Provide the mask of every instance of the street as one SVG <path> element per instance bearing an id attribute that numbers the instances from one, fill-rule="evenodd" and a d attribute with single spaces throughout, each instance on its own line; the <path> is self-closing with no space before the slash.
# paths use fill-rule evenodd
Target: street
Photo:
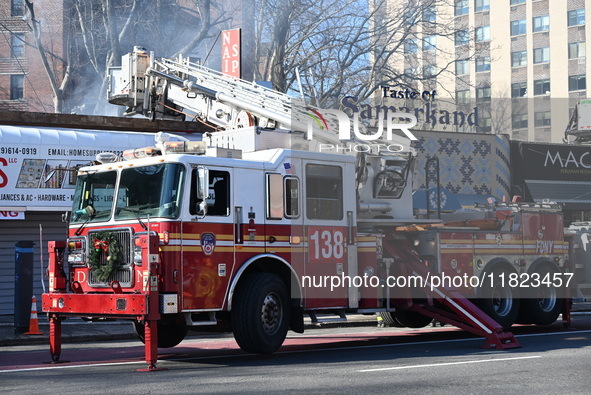
<path id="1" fill-rule="evenodd" d="M 545 328 L 526 326 L 513 328 L 522 348 L 503 351 L 482 349 L 483 340 L 453 328 L 428 327 L 418 330 L 364 327 L 320 329 L 308 331 L 302 335 L 290 334 L 284 346 L 276 354 L 265 356 L 244 354 L 229 335 L 210 334 L 200 338 L 189 338 L 173 349 L 161 349 L 158 367 L 167 370 L 145 373 L 135 371 L 145 367 L 142 345 L 136 342 L 108 342 L 64 345 L 62 358 L 71 362 L 53 365 L 42 363 L 50 359 L 46 346 L 25 346 L 3 347 L 0 365 L 0 386 L 7 393 L 37 394 L 49 391 L 62 394 L 97 393 L 123 394 L 268 393 L 286 392 L 323 393 L 465 393 L 588 393 L 591 382 L 591 318 L 579 317 L 566 329 L 559 322 Z"/>

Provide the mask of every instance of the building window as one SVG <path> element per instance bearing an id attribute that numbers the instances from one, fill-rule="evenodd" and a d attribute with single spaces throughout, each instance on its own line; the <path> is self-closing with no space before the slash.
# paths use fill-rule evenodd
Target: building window
<path id="1" fill-rule="evenodd" d="M 585 45 L 586 43 L 584 41 L 582 42 L 569 43 L 569 59 L 578 58 L 582 58 L 586 56 L 586 49 Z"/>
<path id="2" fill-rule="evenodd" d="M 533 19 L 533 32 L 537 32 L 548 31 L 549 29 L 549 15 L 543 15 L 545 16 L 541 16 L 535 17 Z"/>
<path id="3" fill-rule="evenodd" d="M 569 91 L 573 91 L 584 90 L 586 89 L 586 75 L 577 75 L 575 76 L 569 76 Z"/>
<path id="4" fill-rule="evenodd" d="M 475 0 L 475 12 L 479 12 L 486 11 L 490 9 L 490 0 Z"/>
<path id="5" fill-rule="evenodd" d="M 417 78 L 418 74 L 418 68 L 416 67 L 409 67 L 404 69 L 404 73 L 405 77 L 412 78 Z"/>
<path id="6" fill-rule="evenodd" d="M 511 36 L 521 35 L 526 34 L 526 22 L 525 18 L 520 20 L 511 21 L 511 23 L 510 32 Z"/>
<path id="7" fill-rule="evenodd" d="M 10 100 L 23 100 L 24 98 L 24 75 L 11 75 L 10 98 Z"/>
<path id="8" fill-rule="evenodd" d="M 527 128 L 528 126 L 528 115 L 526 114 L 514 114 L 512 117 L 512 128 L 515 129 L 520 129 Z"/>
<path id="9" fill-rule="evenodd" d="M 540 127 L 549 126 L 551 125 L 551 112 L 549 111 L 546 111 L 542 112 L 535 112 L 535 120 L 534 122 L 536 127 Z"/>
<path id="10" fill-rule="evenodd" d="M 511 93 L 511 97 L 514 98 L 526 97 L 527 95 L 527 82 L 521 82 L 519 83 L 514 83 L 512 84 Z"/>
<path id="11" fill-rule="evenodd" d="M 404 69 L 404 74 L 402 78 L 404 82 L 412 86 L 416 85 L 417 79 L 419 79 L 420 78 L 418 68 L 416 67 L 409 67 Z"/>
<path id="12" fill-rule="evenodd" d="M 423 67 L 423 78 L 428 79 L 426 78 L 431 78 L 437 75 L 437 70 L 435 66 L 431 65 L 427 65 Z"/>
<path id="13" fill-rule="evenodd" d="M 510 3 L 510 5 L 515 5 L 522 4 L 526 2 L 526 0 L 511 0 Z"/>
<path id="14" fill-rule="evenodd" d="M 486 55 L 486 57 L 477 58 L 476 61 L 476 72 L 481 72 L 490 71 L 491 63 L 490 57 Z"/>
<path id="15" fill-rule="evenodd" d="M 456 16 L 468 14 L 469 12 L 469 0 L 456 0 L 455 5 L 455 14 Z"/>
<path id="16" fill-rule="evenodd" d="M 511 56 L 512 60 L 512 67 L 516 67 L 525 66 L 527 65 L 527 50 L 522 50 L 524 51 L 520 51 L 512 52 Z"/>
<path id="17" fill-rule="evenodd" d="M 456 102 L 459 103 L 468 103 L 470 100 L 470 91 L 468 90 L 459 90 L 461 91 L 456 91 Z"/>
<path id="18" fill-rule="evenodd" d="M 25 7 L 24 0 L 11 0 L 11 16 L 24 16 L 25 14 Z"/>
<path id="19" fill-rule="evenodd" d="M 464 29 L 455 32 L 455 44 L 456 46 L 465 45 L 469 44 L 470 34 L 468 30 Z"/>
<path id="20" fill-rule="evenodd" d="M 423 51 L 435 50 L 436 46 L 436 36 L 428 36 L 423 38 Z"/>
<path id="21" fill-rule="evenodd" d="M 585 24 L 585 9 L 576 9 L 578 10 L 574 10 L 568 11 L 568 26 L 572 26 L 581 25 Z"/>
<path id="22" fill-rule="evenodd" d="M 436 20 L 436 11 L 435 6 L 429 6 L 423 10 L 423 17 L 424 21 L 431 22 L 435 22 Z"/>
<path id="23" fill-rule="evenodd" d="M 550 94 L 550 79 L 544 79 L 542 80 L 538 80 L 534 81 L 534 95 L 538 96 L 539 95 L 543 95 Z"/>
<path id="24" fill-rule="evenodd" d="M 538 48 L 534 49 L 534 64 L 545 63 L 549 62 L 550 47 L 545 47 L 543 48 Z"/>
<path id="25" fill-rule="evenodd" d="M 480 87 L 476 89 L 476 100 L 479 101 L 489 101 L 491 98 L 491 89 L 490 85 L 485 87 Z"/>
<path id="26" fill-rule="evenodd" d="M 483 26 L 478 28 L 477 28 L 475 32 L 475 41 L 480 42 L 485 41 L 489 41 L 490 39 L 490 26 Z"/>
<path id="27" fill-rule="evenodd" d="M 457 60 L 455 70 L 456 68 L 456 75 L 464 75 L 469 74 L 469 67 L 470 63 L 468 60 L 464 59 L 465 60 Z"/>
<path id="28" fill-rule="evenodd" d="M 25 34 L 23 33 L 16 33 L 11 35 L 11 57 L 14 58 L 20 58 L 24 57 L 25 43 Z"/>
<path id="29" fill-rule="evenodd" d="M 407 54 L 416 53 L 418 49 L 417 39 L 415 38 L 411 38 L 404 41 L 404 52 Z"/>
<path id="30" fill-rule="evenodd" d="M 489 116 L 489 118 L 481 118 L 480 122 L 479 123 L 478 132 L 481 133 L 490 133 L 492 130 L 492 120 Z"/>

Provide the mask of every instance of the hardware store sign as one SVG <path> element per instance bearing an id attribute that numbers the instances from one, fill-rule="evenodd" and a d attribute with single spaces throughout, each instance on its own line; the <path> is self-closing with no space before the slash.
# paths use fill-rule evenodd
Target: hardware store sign
<path id="1" fill-rule="evenodd" d="M 73 146 L 41 145 L 34 145 L 28 146 L 24 144 L 6 145 L 0 143 L 0 207 L 16 208 L 23 207 L 34 210 L 38 208 L 47 207 L 70 210 L 76 181 L 76 172 L 67 170 L 90 163 L 95 158 L 96 154 L 105 151 L 100 149 L 90 149 Z M 48 179 L 48 175 L 55 169 L 53 176 Z"/>

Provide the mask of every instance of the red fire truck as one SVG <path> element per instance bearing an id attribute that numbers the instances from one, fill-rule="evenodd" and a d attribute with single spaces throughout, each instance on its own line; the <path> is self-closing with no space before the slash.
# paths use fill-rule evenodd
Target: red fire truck
<path id="1" fill-rule="evenodd" d="M 195 117 L 221 130 L 205 135 L 202 141 L 170 141 L 165 133 L 156 136 L 155 146 L 126 151 L 121 158 L 105 153 L 96 158 L 101 163 L 79 169 L 67 240 L 50 242 L 49 292 L 43 295 L 43 309 L 50 317 L 50 349 L 53 361 L 59 361 L 61 350 L 61 320 L 70 317 L 132 320 L 138 336 L 145 344 L 148 370 L 156 370 L 157 347 L 173 347 L 183 340 L 188 330 L 211 324 L 231 329 L 240 348 L 253 353 L 272 353 L 281 346 L 289 329 L 303 333 L 304 314 L 333 313 L 380 314 L 390 326 L 422 327 L 436 319 L 486 337 L 486 347 L 502 349 L 520 346 L 508 329 L 514 322 L 544 324 L 554 322 L 563 311 L 568 319 L 569 247 L 564 238 L 561 211 L 553 204 L 493 203 L 473 213 L 439 220 L 413 218 L 411 189 L 413 150 L 346 149 L 335 153 L 317 152 L 293 115 L 289 97 L 247 82 L 227 77 L 185 60 L 157 59 L 139 49 L 124 57 L 122 70 L 113 71 L 110 102 L 128 106 L 128 112 L 159 118 L 190 110 Z M 338 146 L 326 129 L 313 134 Z"/>

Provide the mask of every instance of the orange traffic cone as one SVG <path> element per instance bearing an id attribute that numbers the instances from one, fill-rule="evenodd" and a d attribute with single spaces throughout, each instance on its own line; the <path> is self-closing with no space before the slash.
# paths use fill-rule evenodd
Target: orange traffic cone
<path id="1" fill-rule="evenodd" d="M 36 298 L 34 295 L 32 298 L 31 318 L 30 316 L 30 318 L 29 331 L 24 333 L 27 335 L 43 335 L 43 333 L 39 331 L 39 326 L 37 313 Z"/>

